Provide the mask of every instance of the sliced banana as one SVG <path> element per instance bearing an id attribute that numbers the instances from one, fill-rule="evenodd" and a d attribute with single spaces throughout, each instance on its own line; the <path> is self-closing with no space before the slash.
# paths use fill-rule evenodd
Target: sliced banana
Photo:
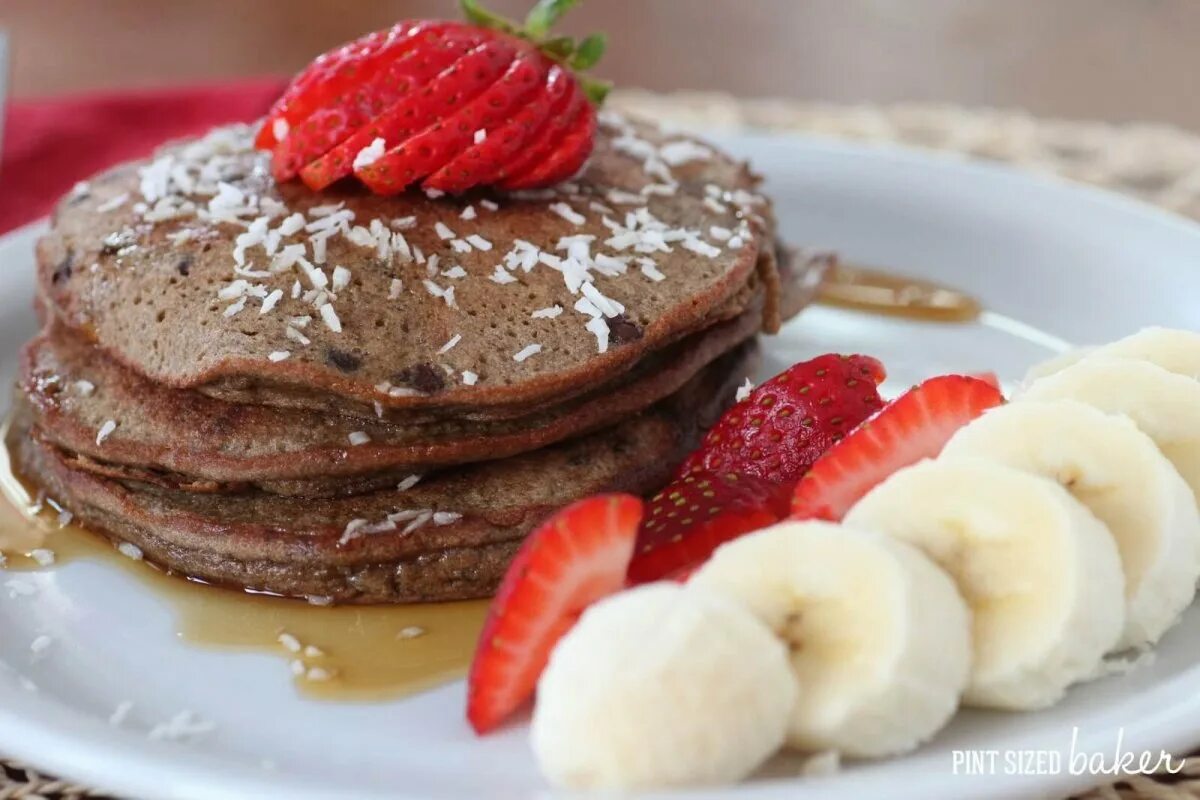
<path id="1" fill-rule="evenodd" d="M 1125 578 L 1126 626 L 1118 648 L 1155 643 L 1193 600 L 1200 575 L 1200 516 L 1191 490 L 1153 441 L 1126 417 L 1106 414 L 1095 408 L 1073 400 L 1019 402 L 992 409 L 957 432 L 942 451 L 945 457 L 972 456 L 994 461 L 1051 478 L 1061 484 L 1108 526 L 1118 546 Z"/>
<path id="2" fill-rule="evenodd" d="M 655 583 L 620 593 L 593 605 L 555 648 L 540 680 L 531 731 L 533 750 L 547 779 L 563 788 L 614 790 L 724 784 L 745 778 L 781 746 L 797 692 L 788 664 L 786 649 L 750 611 L 719 593 L 671 583 Z"/>
<path id="3" fill-rule="evenodd" d="M 1174 465 L 1196 495 L 1200 498 L 1200 381 L 1170 371 L 1147 361 L 1119 358 L 1092 356 L 1061 371 L 1033 382 L 1016 401 L 1070 399 L 1085 403 L 1107 413 L 1125 414 L 1153 439 L 1161 451 Z"/>
<path id="4" fill-rule="evenodd" d="M 1160 327 L 1150 327 L 1104 346 L 1079 348 L 1054 357 L 1034 366 L 1027 374 L 1024 381 L 1026 385 L 1038 378 L 1053 374 L 1089 356 L 1125 358 L 1150 362 L 1171 372 L 1200 380 L 1200 332 Z"/>
<path id="5" fill-rule="evenodd" d="M 1024 377 L 1016 394 L 1023 392 L 1026 387 L 1039 378 L 1054 374 L 1082 360 L 1096 351 L 1096 347 L 1087 346 L 1073 349 L 1056 355 L 1036 364 L 1030 368 Z"/>
<path id="6" fill-rule="evenodd" d="M 952 575 L 974 615 L 972 675 L 963 701 L 967 704 L 1012 709 L 1036 709 L 1059 700 L 1068 686 L 1095 673 L 1103 655 L 1114 647 L 1124 627 L 1124 584 L 1118 552 L 1108 529 L 1054 481 L 989 461 L 970 458 L 938 458 L 900 470 L 866 495 L 845 517 L 847 526 L 880 531 L 916 545 Z"/>
<path id="7" fill-rule="evenodd" d="M 747 606 L 791 647 L 791 666 L 800 693 L 789 724 L 788 743 L 795 748 L 811 751 L 834 750 L 851 757 L 877 757 L 909 751 L 940 729 L 955 712 L 970 671 L 970 620 L 965 604 L 948 576 L 915 548 L 883 536 L 821 522 L 786 522 L 723 545 L 691 579 L 692 586 L 725 592 Z"/>

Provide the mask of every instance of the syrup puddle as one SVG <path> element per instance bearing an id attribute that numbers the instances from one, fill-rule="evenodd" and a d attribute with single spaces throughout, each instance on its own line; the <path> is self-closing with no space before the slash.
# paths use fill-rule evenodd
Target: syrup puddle
<path id="1" fill-rule="evenodd" d="M 75 561 L 99 561 L 131 576 L 174 610 L 176 637 L 198 647 L 243 652 L 266 652 L 280 656 L 281 676 L 291 676 L 299 692 L 309 698 L 337 701 L 382 701 L 414 694 L 464 676 L 487 608 L 487 601 L 380 606 L 314 606 L 302 601 L 248 593 L 191 582 L 162 572 L 145 563 L 124 556 L 102 538 L 71 524 L 59 526 L 59 513 L 47 500 L 40 510 L 27 487 L 12 470 L 7 442 L 0 452 L 0 549 L 7 553 L 7 571 L 48 571 Z M 44 549 L 54 553 L 54 564 L 43 565 L 31 554 Z M 0 425 L 0 438 L 7 440 L 8 423 Z"/>
<path id="2" fill-rule="evenodd" d="M 961 292 L 929 281 L 898 275 L 888 272 L 845 264 L 838 264 L 829 273 L 819 292 L 818 300 L 821 304 L 878 314 L 932 322 L 964 323 L 978 320 L 984 311 L 979 301 Z"/>

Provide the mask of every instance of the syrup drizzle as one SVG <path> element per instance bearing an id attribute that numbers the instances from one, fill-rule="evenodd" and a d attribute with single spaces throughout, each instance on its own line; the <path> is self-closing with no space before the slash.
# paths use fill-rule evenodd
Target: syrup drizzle
<path id="1" fill-rule="evenodd" d="M 8 553 L 5 568 L 10 571 L 39 571 L 62 568 L 76 561 L 101 561 L 139 583 L 155 600 L 167 603 L 174 613 L 176 635 L 189 645 L 235 652 L 267 652 L 279 656 L 281 679 L 292 679 L 300 693 L 313 699 L 340 701 L 381 701 L 413 694 L 464 676 L 488 605 L 486 601 L 377 606 L 315 606 L 297 600 L 231 590 L 181 579 L 121 554 L 106 540 L 73 524 L 60 525 L 58 513 L 48 500 L 40 503 L 12 468 L 7 443 L 0 451 L 0 549 Z M 40 548 L 54 553 L 54 563 L 44 566 L 31 554 Z M 2 425 L 0 436 L 7 440 L 7 426 Z M 296 653 L 286 645 L 300 646 Z"/>

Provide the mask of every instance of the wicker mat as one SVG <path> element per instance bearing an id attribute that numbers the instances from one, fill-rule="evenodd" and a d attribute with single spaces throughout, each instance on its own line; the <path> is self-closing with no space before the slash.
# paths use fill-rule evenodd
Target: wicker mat
<path id="1" fill-rule="evenodd" d="M 666 96 L 639 92 L 617 92 L 611 102 L 621 108 L 688 127 L 731 131 L 752 129 L 813 134 L 869 142 L 892 142 L 958 153 L 970 157 L 1004 161 L 1034 171 L 1053 174 L 1119 191 L 1193 218 L 1200 219 L 1200 136 L 1167 126 L 1141 123 L 1114 125 L 1100 123 L 1038 119 L 1025 113 L 938 106 L 845 107 L 765 100 L 740 101 L 726 95 L 679 93 Z M 1079 796 L 1084 800 L 1200 800 L 1200 756 L 1189 757 L 1182 772 L 1174 775 L 1133 776 Z M 32 767 L 0 760 L 0 800 L 69 800 L 103 796 L 88 789 L 44 775 Z"/>

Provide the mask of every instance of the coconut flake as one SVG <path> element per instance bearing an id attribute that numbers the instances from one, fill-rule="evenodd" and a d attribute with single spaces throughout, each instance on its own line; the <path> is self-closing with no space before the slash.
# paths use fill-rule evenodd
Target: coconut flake
<path id="1" fill-rule="evenodd" d="M 117 422 L 110 419 L 103 423 L 97 433 L 96 440 L 95 439 L 97 445 L 101 445 L 117 428 Z"/>
<path id="2" fill-rule="evenodd" d="M 370 436 L 365 431 L 353 431 L 348 436 L 348 440 L 352 446 L 360 446 L 370 442 L 371 440 Z"/>
<path id="3" fill-rule="evenodd" d="M 445 240 L 451 240 L 456 238 L 456 234 L 446 225 L 443 222 L 439 221 L 435 225 L 435 231 L 440 239 Z"/>
<path id="4" fill-rule="evenodd" d="M 335 310 L 331 304 L 327 304 L 321 306 L 319 312 L 323 321 L 328 329 L 335 333 L 340 333 L 342 330 L 341 322 Z"/>
<path id="5" fill-rule="evenodd" d="M 549 205 L 549 210 L 571 223 L 575 225 L 583 225 L 586 221 L 586 217 L 580 214 L 568 204 L 564 202 L 557 202 Z"/>
<path id="6" fill-rule="evenodd" d="M 438 354 L 445 354 L 456 346 L 462 339 L 462 334 L 455 334 L 438 350 Z"/>
<path id="7" fill-rule="evenodd" d="M 268 360 L 274 363 L 282 362 L 290 357 L 291 353 L 287 351 L 280 350 L 271 352 L 268 356 Z"/>
<path id="8" fill-rule="evenodd" d="M 462 373 L 462 382 L 466 385 L 475 385 L 478 380 L 478 375 L 472 371 L 464 370 Z"/>
<path id="9" fill-rule="evenodd" d="M 535 354 L 540 353 L 542 349 L 542 345 L 535 343 L 527 346 L 513 355 L 513 360 L 519 363 L 523 362 Z"/>
<path id="10" fill-rule="evenodd" d="M 384 138 L 380 137 L 375 137 L 370 144 L 359 150 L 354 159 L 352 165 L 353 170 L 357 171 L 361 168 L 374 163 L 382 157 L 386 150 L 386 143 Z"/>
<path id="11" fill-rule="evenodd" d="M 558 317 L 563 311 L 562 306 L 556 304 L 554 306 L 538 309 L 532 312 L 531 317 L 535 319 L 552 319 Z"/>

